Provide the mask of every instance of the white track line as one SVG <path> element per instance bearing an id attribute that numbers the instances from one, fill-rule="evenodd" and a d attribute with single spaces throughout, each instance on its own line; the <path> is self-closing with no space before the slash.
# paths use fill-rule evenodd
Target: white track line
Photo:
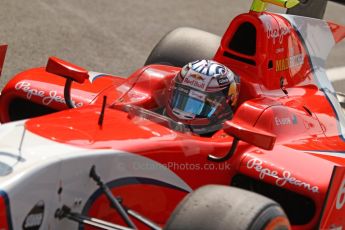
<path id="1" fill-rule="evenodd" d="M 327 70 L 327 74 L 330 81 L 333 82 L 341 80 L 345 80 L 345 65 L 344 67 L 340 67 L 329 69 Z"/>

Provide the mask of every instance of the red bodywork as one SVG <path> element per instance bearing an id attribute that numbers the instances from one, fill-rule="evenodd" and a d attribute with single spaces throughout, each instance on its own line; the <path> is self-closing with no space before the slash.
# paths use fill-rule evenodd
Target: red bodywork
<path id="1" fill-rule="evenodd" d="M 4 61 L 5 61 L 5 57 L 7 49 L 7 45 L 1 45 L 0 48 L 0 77 L 2 72 Z"/>
<path id="2" fill-rule="evenodd" d="M 48 108 L 48 112 L 61 111 L 57 113 L 31 119 L 26 122 L 26 128 L 32 132 L 58 142 L 90 149 L 114 149 L 139 154 L 165 165 L 194 189 L 206 184 L 220 184 L 237 186 L 267 195 L 281 203 L 288 215 L 294 229 L 312 229 L 321 224 L 323 228 L 345 225 L 345 217 L 344 198 L 340 198 L 341 205 L 334 208 L 338 190 L 342 195 L 344 188 L 344 173 L 338 170 L 332 181 L 332 174 L 335 166 L 345 166 L 345 142 L 340 128 L 341 124 L 338 112 L 325 93 L 315 80 L 316 76 L 306 47 L 300 35 L 285 17 L 274 14 L 249 12 L 235 18 L 224 35 L 214 60 L 226 65 L 241 77 L 241 85 L 239 103 L 231 123 L 233 126 L 220 130 L 209 137 L 175 131 L 161 124 L 121 110 L 122 105 L 135 105 L 150 110 L 164 107 L 165 99 L 171 80 L 181 68 L 159 65 L 146 66 L 133 73 L 128 79 L 102 74 L 81 84 L 73 83 L 72 97 L 76 105 L 81 108 L 67 110 L 63 97 L 65 78 L 46 72 L 45 68 L 35 68 L 19 74 L 9 82 L 3 90 L 0 100 L 1 122 L 11 122 L 17 106 L 25 101 Z M 139 180 L 134 183 L 109 183 L 114 194 L 122 197 L 126 206 L 163 225 L 179 201 L 185 196 L 188 192 L 160 184 L 154 184 Z M 110 209 L 104 196 L 95 193 L 84 208 L 84 213 L 107 220 L 115 221 L 114 211 Z M 255 29 L 254 40 L 249 41 L 255 49 L 242 51 L 235 38 L 244 24 L 246 31 Z M 227 133 L 237 136 L 247 136 L 239 144 L 233 156 L 225 162 L 213 162 L 208 159 L 208 155 L 225 156 L 232 145 L 233 137 Z M 335 41 L 339 42 L 345 35 L 344 27 L 329 23 Z M 106 94 L 108 103 L 102 127 L 98 125 L 100 106 Z M 295 207 L 290 207 L 288 203 L 296 197 Z M 285 198 L 278 195 L 284 193 Z"/>

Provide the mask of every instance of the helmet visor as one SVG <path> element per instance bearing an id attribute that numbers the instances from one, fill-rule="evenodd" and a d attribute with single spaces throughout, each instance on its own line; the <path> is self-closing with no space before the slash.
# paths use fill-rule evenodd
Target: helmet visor
<path id="1" fill-rule="evenodd" d="M 182 117 L 186 119 L 203 118 L 209 118 L 213 115 L 217 108 L 219 104 L 215 101 L 215 97 L 204 93 L 196 90 L 190 89 L 185 88 L 178 84 L 176 84 L 173 95 L 171 103 L 172 110 L 175 115 Z"/>

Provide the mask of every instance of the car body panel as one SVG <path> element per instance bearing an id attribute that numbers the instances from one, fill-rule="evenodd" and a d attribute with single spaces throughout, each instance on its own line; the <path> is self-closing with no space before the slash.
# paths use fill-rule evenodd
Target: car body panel
<path id="1" fill-rule="evenodd" d="M 334 90 L 327 78 L 323 64 L 331 48 L 345 37 L 344 26 L 313 19 L 262 12 L 249 12 L 235 18 L 224 35 L 214 60 L 226 65 L 241 77 L 240 102 L 230 122 L 252 135 L 246 142 L 241 140 L 230 159 L 220 162 L 210 161 L 210 156 L 226 156 L 237 137 L 223 127 L 210 135 L 198 135 L 192 132 L 189 127 L 166 117 L 163 110 L 171 81 L 181 68 L 162 65 L 151 65 L 140 68 L 127 78 L 88 71 L 89 79 L 81 84 L 72 83 L 72 99 L 78 108 L 68 110 L 63 96 L 65 81 L 63 77 L 47 72 L 44 67 L 24 71 L 13 78 L 3 90 L 0 99 L 0 119 L 4 124 L 0 126 L 1 147 L 0 162 L 1 174 L 0 181 L 2 203 L 8 208 L 0 210 L 11 217 L 3 220 L 14 229 L 29 227 L 57 229 L 92 229 L 87 226 L 55 217 L 56 212 L 64 205 L 79 213 L 115 223 L 124 224 L 118 214 L 112 209 L 101 190 L 89 176 L 92 166 L 96 167 L 97 171 L 115 196 L 120 196 L 124 206 L 141 213 L 163 227 L 176 206 L 186 194 L 206 184 L 234 185 L 235 177 L 241 176 L 254 184 L 284 192 L 304 201 L 300 206 L 286 211 L 294 229 L 313 229 L 318 226 L 328 226 L 345 224 L 339 218 L 345 211 L 341 208 L 332 210 L 336 192 L 342 190 L 343 171 L 336 171 L 336 180 L 333 168 L 345 166 L 344 115 L 334 94 Z M 29 106 L 39 105 L 48 108 L 51 114 L 14 122 L 13 115 L 16 111 L 30 112 L 21 108 L 21 102 Z M 261 148 L 256 145 L 259 134 L 271 134 L 270 144 Z M 310 210 L 306 219 L 293 219 L 294 211 L 305 207 Z M 141 230 L 148 228 L 136 221 Z M 237 35 L 241 38 L 239 44 L 236 40 Z M 62 62 L 68 70 L 68 62 Z M 30 222 L 35 216 L 36 222 Z"/>

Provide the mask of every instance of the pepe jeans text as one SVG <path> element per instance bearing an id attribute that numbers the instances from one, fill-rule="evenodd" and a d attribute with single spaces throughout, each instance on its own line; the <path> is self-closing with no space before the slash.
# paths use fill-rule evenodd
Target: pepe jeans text
<path id="1" fill-rule="evenodd" d="M 281 177 L 277 171 L 267 168 L 266 169 L 263 165 L 263 161 L 259 159 L 255 158 L 252 159 L 247 162 L 247 163 L 246 167 L 249 169 L 253 169 L 258 172 L 259 172 L 259 177 L 262 181 L 266 176 L 271 177 L 276 179 L 275 184 L 280 187 L 284 187 L 287 183 L 292 185 L 306 189 L 315 193 L 319 193 L 319 189 L 317 186 L 313 186 L 308 183 L 302 181 L 292 176 L 292 174 L 290 171 L 284 170 Z"/>
<path id="2" fill-rule="evenodd" d="M 26 98 L 30 100 L 34 96 L 41 98 L 42 98 L 42 104 L 48 106 L 46 105 L 50 105 L 53 102 L 61 103 L 62 104 L 66 104 L 65 100 L 62 95 L 58 95 L 57 91 L 53 90 L 49 91 L 40 90 L 32 88 L 30 83 L 25 81 L 20 81 L 15 85 L 15 89 L 22 92 L 26 93 Z M 82 107 L 84 103 L 80 102 L 76 103 L 73 101 L 76 107 Z"/>

